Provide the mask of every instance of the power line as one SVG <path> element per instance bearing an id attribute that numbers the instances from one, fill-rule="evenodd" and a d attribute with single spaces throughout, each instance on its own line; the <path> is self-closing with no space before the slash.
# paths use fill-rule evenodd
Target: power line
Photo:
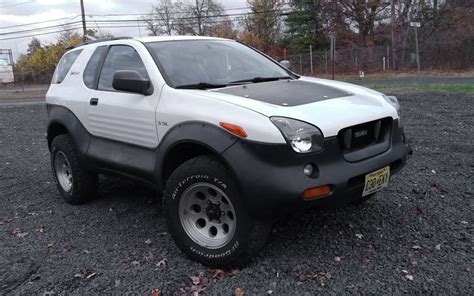
<path id="1" fill-rule="evenodd" d="M 55 22 L 63 20 L 72 20 L 80 16 L 81 15 L 77 15 L 70 17 L 66 17 L 55 19 L 48 20 L 37 22 L 23 24 L 8 26 L 4 27 L 0 27 L 0 30 L 12 28 L 27 26 L 52 22 Z"/>
<path id="2" fill-rule="evenodd" d="M 35 31 L 41 31 L 47 29 L 52 29 L 60 27 L 63 27 L 76 24 L 79 23 L 81 23 L 81 21 L 76 21 L 74 22 L 67 23 L 56 25 L 55 25 L 44 27 L 30 29 L 17 31 L 12 32 L 0 33 L 0 36 L 10 35 L 14 34 L 25 33 Z"/>
<path id="3" fill-rule="evenodd" d="M 34 0 L 30 1 L 29 1 L 18 3 L 12 4 L 1 6 L 0 7 L 0 8 L 4 8 L 17 6 L 21 5 L 28 4 L 35 2 Z"/>
<path id="4" fill-rule="evenodd" d="M 0 30 L 19 27 L 39 24 L 58 21 L 65 20 L 72 20 L 76 18 L 82 16 L 80 15 L 75 15 L 73 16 L 47 20 L 38 22 L 27 23 L 2 27 L 0 27 Z M 153 13 L 117 13 L 113 14 L 86 14 L 87 17 L 92 17 L 101 16 L 105 17 L 112 16 L 149 16 L 153 14 Z M 241 8 L 233 8 L 225 9 L 225 11 L 239 10 L 250 9 L 247 7 L 243 7 Z M 173 14 L 171 15 L 181 14 L 181 12 L 175 12 L 170 14 Z"/>
<path id="5" fill-rule="evenodd" d="M 203 17 L 193 16 L 173 18 L 174 21 L 190 20 L 197 19 L 226 18 L 244 16 L 276 12 L 280 12 L 280 16 L 288 15 L 288 12 L 281 10 L 266 10 L 268 11 L 249 12 L 226 14 L 214 15 Z M 82 21 L 73 22 L 55 25 L 37 28 L 10 32 L 0 33 L 0 36 L 13 35 L 35 31 L 41 31 L 47 29 L 52 29 L 66 26 L 70 25 L 74 25 Z M 89 20 L 86 22 L 105 23 L 118 23 L 137 22 L 159 21 L 165 19 L 159 18 L 142 18 L 138 20 L 136 19 L 128 20 L 130 19 L 123 19 L 101 20 Z"/>

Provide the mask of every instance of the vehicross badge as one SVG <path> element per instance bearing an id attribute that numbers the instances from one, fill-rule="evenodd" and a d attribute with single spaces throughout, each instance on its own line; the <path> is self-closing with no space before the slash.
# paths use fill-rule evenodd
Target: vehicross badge
<path id="1" fill-rule="evenodd" d="M 241 43 L 220 38 L 181 36 L 129 39 L 99 40 L 68 50 L 59 62 L 46 96 L 48 115 L 47 143 L 51 154 L 51 164 L 57 187 L 66 202 L 73 204 L 81 204 L 93 198 L 99 184 L 98 175 L 110 172 L 152 183 L 162 195 L 161 209 L 170 234 L 183 253 L 204 264 L 221 269 L 243 265 L 262 248 L 271 232 L 274 216 L 312 207 L 361 204 L 388 185 L 390 178 L 404 166 L 411 152 L 400 119 L 401 110 L 397 99 L 356 85 L 298 75 L 271 58 Z"/>

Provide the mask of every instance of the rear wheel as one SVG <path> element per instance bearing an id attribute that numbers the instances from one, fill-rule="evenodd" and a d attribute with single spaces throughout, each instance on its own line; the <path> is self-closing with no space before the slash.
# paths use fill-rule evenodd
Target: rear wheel
<path id="1" fill-rule="evenodd" d="M 271 230 L 271 223 L 267 221 L 259 221 L 250 217 L 247 213 L 234 182 L 226 168 L 215 158 L 211 156 L 200 156 L 186 162 L 177 168 L 166 184 L 163 201 L 164 215 L 170 232 L 180 249 L 193 259 L 207 265 L 217 267 L 230 267 L 244 264 L 263 247 Z"/>
<path id="2" fill-rule="evenodd" d="M 54 138 L 51 145 L 51 165 L 54 178 L 58 189 L 66 202 L 70 204 L 82 204 L 94 198 L 96 191 L 98 178 L 96 174 L 91 173 L 87 171 L 80 166 L 79 160 L 70 137 L 65 133 Z"/>

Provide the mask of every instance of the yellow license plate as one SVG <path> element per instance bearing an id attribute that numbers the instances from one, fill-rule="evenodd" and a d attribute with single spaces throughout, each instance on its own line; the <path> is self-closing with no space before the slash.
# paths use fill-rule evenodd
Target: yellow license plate
<path id="1" fill-rule="evenodd" d="M 384 188 L 388 186 L 389 179 L 390 175 L 390 168 L 391 167 L 387 166 L 383 168 L 368 174 L 365 177 L 365 184 L 362 196 L 365 196 L 371 194 Z"/>

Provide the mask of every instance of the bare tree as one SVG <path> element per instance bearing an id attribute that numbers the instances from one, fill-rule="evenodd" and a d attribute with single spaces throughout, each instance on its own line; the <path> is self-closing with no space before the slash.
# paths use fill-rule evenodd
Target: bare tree
<path id="1" fill-rule="evenodd" d="M 183 4 L 180 2 L 174 2 L 170 0 L 160 0 L 156 6 L 153 6 L 152 12 L 146 20 L 147 29 L 150 33 L 150 35 L 163 35 L 161 34 L 172 35 L 176 30 L 178 25 L 176 20 L 180 18 L 183 10 Z"/>
<path id="2" fill-rule="evenodd" d="M 281 21 L 282 5 L 272 0 L 249 0 L 248 3 L 251 13 L 243 18 L 241 24 L 245 30 L 240 35 L 240 39 L 245 43 L 249 44 L 264 51 L 268 50 L 271 45 L 276 43 L 280 39 L 281 29 Z"/>
<path id="3" fill-rule="evenodd" d="M 183 17 L 180 19 L 179 24 L 178 32 L 181 34 L 204 35 L 208 35 L 211 33 L 213 25 L 216 23 L 216 16 L 223 15 L 224 11 L 222 5 L 213 0 L 191 0 L 191 2 L 185 3 L 182 8 L 183 13 Z"/>
<path id="4" fill-rule="evenodd" d="M 62 25 L 61 26 L 61 31 L 57 36 L 56 38 L 59 44 L 60 43 L 64 44 L 66 43 L 73 39 L 77 39 L 77 38 L 81 39 L 81 37 L 77 32 L 77 30 L 72 27 L 72 26 L 68 24 L 64 24 Z"/>

